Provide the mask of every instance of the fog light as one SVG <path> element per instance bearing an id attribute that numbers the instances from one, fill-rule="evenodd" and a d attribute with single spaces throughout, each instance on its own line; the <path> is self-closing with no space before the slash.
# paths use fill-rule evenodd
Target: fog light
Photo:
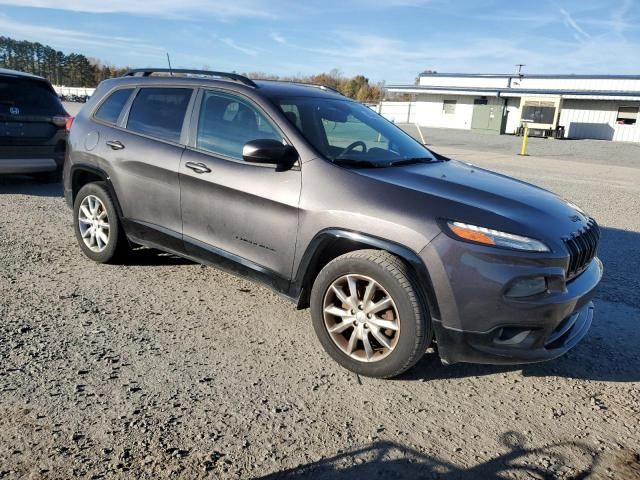
<path id="1" fill-rule="evenodd" d="M 522 278 L 514 281 L 505 293 L 505 296 L 513 298 L 527 297 L 543 293 L 547 291 L 547 282 L 545 277 L 530 277 L 528 278 Z"/>

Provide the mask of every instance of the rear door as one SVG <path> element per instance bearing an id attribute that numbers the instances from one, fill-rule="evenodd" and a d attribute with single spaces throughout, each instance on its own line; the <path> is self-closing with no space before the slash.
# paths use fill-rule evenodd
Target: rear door
<path id="1" fill-rule="evenodd" d="M 100 106 L 93 118 L 101 124 L 100 139 L 99 166 L 109 174 L 126 220 L 132 222 L 129 229 L 144 240 L 160 242 L 170 247 L 181 249 L 182 225 L 180 207 L 180 186 L 178 174 L 181 156 L 184 149 L 182 141 L 185 118 L 190 105 L 193 89 L 184 87 L 168 87 L 144 86 L 135 90 L 116 126 L 100 120 Z"/>
<path id="2" fill-rule="evenodd" d="M 301 170 L 296 166 L 288 171 L 276 171 L 276 166 L 247 163 L 242 158 L 242 148 L 246 142 L 258 139 L 273 139 L 283 141 L 284 136 L 265 112 L 247 98 L 235 94 L 206 89 L 201 94 L 194 112 L 193 140 L 183 155 L 181 165 L 181 197 L 185 247 L 200 257 L 205 249 L 219 256 L 233 259 L 271 278 L 288 279 L 291 274 L 298 224 L 298 209 L 301 185 Z"/>
<path id="3" fill-rule="evenodd" d="M 0 75 L 0 158 L 31 158 L 52 157 L 56 144 L 60 142 L 61 153 L 64 154 L 64 123 L 57 126 L 52 122 L 56 116 L 63 117 L 67 115 L 60 101 L 52 88 L 46 81 L 22 76 Z"/>

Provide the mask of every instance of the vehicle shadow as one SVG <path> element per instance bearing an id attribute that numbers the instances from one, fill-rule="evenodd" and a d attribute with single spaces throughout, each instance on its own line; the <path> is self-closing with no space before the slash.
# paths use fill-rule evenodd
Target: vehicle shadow
<path id="1" fill-rule="evenodd" d="M 640 330 L 636 327 L 640 317 L 640 263 L 637 252 L 640 252 L 640 233 L 610 228 L 602 228 L 602 235 L 598 254 L 603 262 L 605 272 L 595 296 L 596 311 L 591 329 L 583 341 L 565 355 L 549 362 L 525 365 L 501 366 L 468 364 L 442 365 L 436 353 L 428 354 L 413 368 L 398 378 L 404 380 L 465 378 L 521 370 L 524 376 L 555 376 L 578 379 L 620 382 L 640 382 L 640 356 L 637 349 L 640 344 Z"/>
<path id="2" fill-rule="evenodd" d="M 63 188 L 62 183 L 58 182 L 54 183 L 48 183 L 41 181 L 29 176 L 15 175 L 5 175 L 0 177 L 0 195 L 7 194 L 18 194 L 34 196 L 49 197 L 63 197 Z"/>
<path id="3" fill-rule="evenodd" d="M 337 455 L 291 469 L 273 473 L 254 480 L 297 479 L 324 480 L 343 480 L 369 478 L 418 479 L 431 479 L 435 478 L 443 480 L 474 479 L 488 480 L 510 478 L 536 478 L 548 480 L 559 478 L 585 479 L 599 468 L 600 455 L 597 451 L 583 443 L 577 442 L 566 442 L 551 444 L 540 448 L 528 447 L 524 435 L 512 430 L 501 435 L 499 441 L 508 452 L 469 467 L 461 467 L 445 460 L 430 456 L 398 443 L 389 441 L 379 441 L 365 447 L 338 453 Z M 571 476 L 567 478 L 567 472 L 571 472 Z M 576 458 L 580 465 L 576 466 Z"/>

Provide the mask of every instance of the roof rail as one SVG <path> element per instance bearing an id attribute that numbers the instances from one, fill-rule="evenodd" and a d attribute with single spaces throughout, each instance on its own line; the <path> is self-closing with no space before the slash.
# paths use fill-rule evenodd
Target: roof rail
<path id="1" fill-rule="evenodd" d="M 342 96 L 344 96 L 339 90 L 323 85 L 300 82 L 299 84 L 313 87 L 318 88 L 322 90 L 330 91 L 338 94 Z"/>
<path id="2" fill-rule="evenodd" d="M 155 73 L 160 73 L 169 74 L 171 77 L 174 73 L 217 77 L 236 81 L 253 88 L 258 88 L 255 82 L 248 78 L 239 74 L 213 71 L 191 69 L 161 68 L 143 68 L 141 69 L 132 69 L 126 72 L 123 76 L 138 76 L 147 77 L 152 75 Z"/>
<path id="3" fill-rule="evenodd" d="M 310 87 L 333 92 L 339 95 L 344 96 L 339 90 L 323 85 L 292 80 L 272 79 L 258 79 L 261 81 L 277 82 L 282 83 L 287 83 L 295 85 Z"/>

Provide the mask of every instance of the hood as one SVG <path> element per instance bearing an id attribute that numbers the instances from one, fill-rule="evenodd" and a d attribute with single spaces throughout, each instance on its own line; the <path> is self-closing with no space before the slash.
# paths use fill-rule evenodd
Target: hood
<path id="1" fill-rule="evenodd" d="M 540 239 L 551 238 L 558 240 L 575 232 L 586 226 L 588 220 L 587 216 L 553 193 L 525 182 L 462 162 L 453 160 L 434 163 L 425 163 L 387 168 L 354 170 L 354 172 L 385 183 L 399 187 L 421 192 L 432 197 L 434 208 L 433 213 L 441 217 L 492 228 L 501 229 L 510 233 L 527 235 Z"/>

